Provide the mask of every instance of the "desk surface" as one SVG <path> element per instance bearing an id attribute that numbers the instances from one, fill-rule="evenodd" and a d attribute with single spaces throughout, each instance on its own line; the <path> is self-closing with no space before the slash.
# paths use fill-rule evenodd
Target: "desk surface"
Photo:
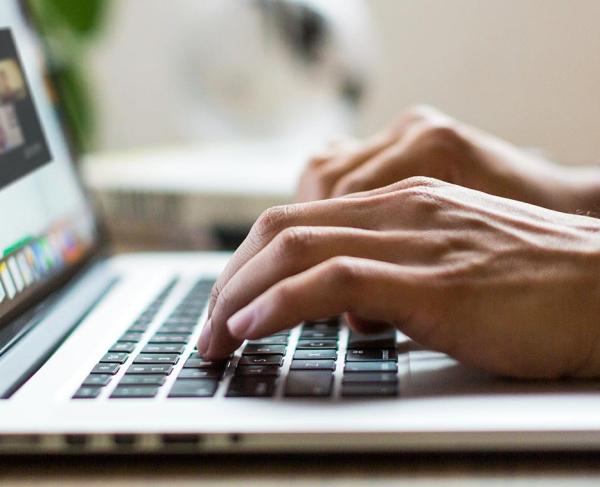
<path id="1" fill-rule="evenodd" d="M 466 486 L 483 485 L 504 485 L 510 482 L 512 486 L 531 485 L 555 486 L 560 485 L 577 486 L 600 485 L 600 464 L 598 456 L 553 455 L 457 457 L 447 456 L 311 457 L 286 457 L 224 458 L 201 457 L 184 459 L 170 458 L 141 459 L 137 458 L 121 459 L 94 458 L 86 459 L 0 459 L 0 484 L 5 487 L 32 485 L 60 485 L 66 487 L 87 484 L 107 486 L 158 486 L 199 485 L 214 486 L 235 485 L 268 487 L 273 486 L 306 486 L 315 487 L 323 485 L 344 486 L 367 485 L 372 486 L 395 485 L 423 486 L 436 485 Z"/>

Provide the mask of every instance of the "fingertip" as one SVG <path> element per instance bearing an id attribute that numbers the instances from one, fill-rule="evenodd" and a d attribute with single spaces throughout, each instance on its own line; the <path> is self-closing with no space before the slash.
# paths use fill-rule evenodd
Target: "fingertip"
<path id="1" fill-rule="evenodd" d="M 380 333 L 390 329 L 392 327 L 389 323 L 381 321 L 370 320 L 357 316 L 352 313 L 345 313 L 345 319 L 351 329 L 360 334 L 364 334 L 364 335 Z"/>
<path id="2" fill-rule="evenodd" d="M 254 318 L 254 308 L 250 305 L 238 311 L 228 319 L 226 325 L 229 332 L 233 337 L 243 341 L 247 336 L 249 331 L 253 324 Z"/>
<path id="3" fill-rule="evenodd" d="M 212 330 L 212 323 L 211 319 L 208 319 L 205 324 L 202 330 L 198 343 L 198 348 L 201 354 L 205 354 L 209 348 L 210 342 L 210 338 Z"/>

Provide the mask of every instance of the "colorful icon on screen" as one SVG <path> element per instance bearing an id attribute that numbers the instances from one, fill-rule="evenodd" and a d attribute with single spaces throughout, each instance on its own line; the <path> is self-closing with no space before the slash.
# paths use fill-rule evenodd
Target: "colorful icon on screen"
<path id="1" fill-rule="evenodd" d="M 25 253 L 22 251 L 17 254 L 15 258 L 22 277 L 26 286 L 30 286 L 33 282 L 33 275 L 26 258 Z"/>
<path id="2" fill-rule="evenodd" d="M 8 267 L 11 275 L 16 287 L 17 291 L 20 292 L 24 289 L 25 285 L 23 278 L 19 270 L 17 262 L 14 256 L 10 256 L 7 261 Z"/>
<path id="3" fill-rule="evenodd" d="M 16 289 L 10 273 L 6 262 L 0 262 L 0 278 L 7 293 L 11 300 L 16 294 Z"/>

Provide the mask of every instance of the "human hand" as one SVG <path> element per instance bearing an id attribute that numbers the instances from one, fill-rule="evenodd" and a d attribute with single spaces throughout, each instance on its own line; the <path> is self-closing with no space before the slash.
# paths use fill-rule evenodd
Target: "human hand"
<path id="1" fill-rule="evenodd" d="M 589 188 L 589 170 L 561 167 L 543 160 L 508 143 L 458 121 L 431 107 L 421 106 L 407 111 L 383 131 L 363 142 L 348 139 L 335 141 L 322 153 L 312 158 L 301 177 L 296 196 L 298 202 L 324 199 L 385 186 L 413 176 L 427 176 L 499 196 L 510 198 L 565 212 L 586 211 L 596 203 L 599 184 L 597 171 L 593 174 L 594 188 Z M 593 196 L 594 204 L 587 203 Z"/>
<path id="2" fill-rule="evenodd" d="M 560 213 L 426 178 L 412 178 L 378 190 L 340 198 L 274 208 L 264 213 L 229 263 L 213 289 L 208 321 L 198 347 L 207 358 L 225 357 L 245 339 L 261 338 L 306 320 L 346 313 L 350 326 L 367 333 L 371 322 L 388 322 L 425 347 L 445 353 L 469 365 L 498 374 L 517 377 L 600 376 L 600 222 L 591 218 Z"/>

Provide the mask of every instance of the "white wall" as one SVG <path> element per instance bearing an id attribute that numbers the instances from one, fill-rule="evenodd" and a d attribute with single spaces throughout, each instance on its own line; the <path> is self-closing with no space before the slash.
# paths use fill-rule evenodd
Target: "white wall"
<path id="1" fill-rule="evenodd" d="M 380 40 L 382 67 L 377 83 L 360 116 L 360 132 L 368 134 L 408 105 L 423 102 L 434 104 L 462 119 L 497 133 L 519 144 L 543 148 L 559 160 L 570 163 L 600 163 L 600 0 L 367 0 Z M 112 63 L 110 50 L 101 49 L 92 56 L 91 62 L 99 93 L 101 124 L 100 138 L 101 148 L 116 149 L 149 144 L 163 144 L 186 140 L 177 115 L 183 100 L 168 98 L 174 87 L 144 84 L 143 79 L 166 80 L 163 69 L 171 67 L 170 55 L 177 46 L 178 19 L 172 7 L 188 0 L 124 0 L 118 3 L 122 12 L 111 21 L 111 31 L 126 29 L 119 34 L 124 42 L 144 35 L 146 49 L 116 54 Z M 147 55 L 150 51 L 155 62 L 143 64 L 129 61 Z"/>
<path id="2" fill-rule="evenodd" d="M 544 148 L 558 160 L 571 163 L 600 163 L 600 0 L 370 0 L 370 5 L 381 33 L 383 56 L 386 61 L 380 86 L 364 114 L 363 127 L 366 132 L 373 129 L 382 121 L 392 117 L 398 108 L 422 101 L 437 105 L 456 116 L 501 135 L 519 144 Z"/>

